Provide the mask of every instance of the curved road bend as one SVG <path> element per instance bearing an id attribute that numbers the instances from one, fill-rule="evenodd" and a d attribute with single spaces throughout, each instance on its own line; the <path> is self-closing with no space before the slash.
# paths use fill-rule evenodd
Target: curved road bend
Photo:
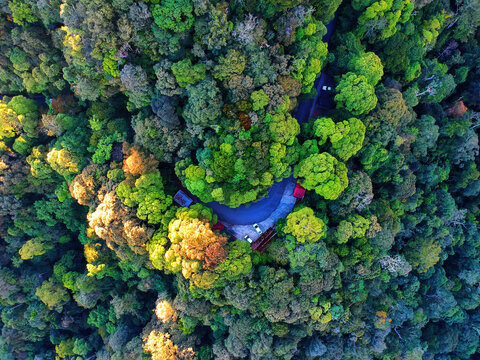
<path id="1" fill-rule="evenodd" d="M 204 204 L 212 209 L 218 216 L 219 220 L 230 224 L 243 225 L 247 225 L 261 222 L 268 218 L 279 205 L 285 190 L 288 184 L 297 182 L 292 176 L 275 183 L 268 191 L 268 196 L 260 198 L 259 200 L 242 205 L 236 208 L 231 208 L 217 202 L 209 202 Z M 320 77 L 316 79 L 314 85 L 317 91 L 315 98 L 312 98 L 299 104 L 294 114 L 294 116 L 300 124 L 311 117 L 313 113 L 323 85 L 329 81 L 328 76 L 322 71 Z M 336 17 L 326 26 L 327 30 L 326 34 L 321 41 L 329 43 L 335 27 Z"/>

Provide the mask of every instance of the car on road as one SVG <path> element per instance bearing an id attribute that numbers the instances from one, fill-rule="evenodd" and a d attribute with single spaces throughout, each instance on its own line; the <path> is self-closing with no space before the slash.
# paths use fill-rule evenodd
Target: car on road
<path id="1" fill-rule="evenodd" d="M 245 234 L 244 239 L 250 243 L 251 245 L 253 242 L 253 240 L 248 236 L 250 235 L 246 235 Z"/>
<path id="2" fill-rule="evenodd" d="M 262 231 L 257 223 L 253 224 L 253 226 L 255 230 L 258 234 L 262 234 Z"/>

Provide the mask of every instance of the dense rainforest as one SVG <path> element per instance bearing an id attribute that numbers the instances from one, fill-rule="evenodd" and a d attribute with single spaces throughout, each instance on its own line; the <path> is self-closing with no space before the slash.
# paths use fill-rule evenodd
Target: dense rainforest
<path id="1" fill-rule="evenodd" d="M 478 359 L 480 328 L 480 160 L 479 155 L 480 101 L 480 0 L 59 0 L 0 0 L 0 360 L 54 360 L 177 360 L 341 360 L 449 360 Z M 290 213 L 275 224 L 276 236 L 264 253 L 253 251 L 250 244 L 215 226 L 219 216 L 204 204 L 215 201 L 234 209 L 264 197 L 272 185 L 292 176 L 307 192 Z M 294 117 L 297 107 L 307 100 L 331 95 L 335 105 L 302 122 Z M 329 93 L 314 86 L 322 71 L 331 76 L 335 84 Z M 172 199 L 180 187 L 197 201 L 184 208 Z M 323 41 L 329 23 L 336 25 L 330 41 Z"/>

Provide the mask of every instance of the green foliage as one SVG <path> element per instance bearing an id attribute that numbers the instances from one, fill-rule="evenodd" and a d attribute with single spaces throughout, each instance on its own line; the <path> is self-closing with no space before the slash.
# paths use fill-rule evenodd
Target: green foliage
<path id="1" fill-rule="evenodd" d="M 202 127 L 215 125 L 217 119 L 221 114 L 221 109 L 222 103 L 219 97 L 220 92 L 213 80 L 209 79 L 206 79 L 195 85 L 188 87 L 187 92 L 189 99 L 188 103 L 185 108 L 183 115 L 187 120 L 194 124 L 204 126 Z"/>
<path id="2" fill-rule="evenodd" d="M 357 29 L 359 35 L 368 38 L 369 42 L 384 40 L 394 35 L 400 27 L 400 24 L 407 22 L 414 9 L 414 4 L 409 0 L 388 0 L 390 1 L 367 2 L 360 7 L 367 9 L 363 12 L 358 19 L 359 26 Z"/>
<path id="3" fill-rule="evenodd" d="M 252 92 L 251 96 L 252 104 L 252 108 L 254 111 L 258 111 L 263 109 L 267 104 L 268 106 L 269 99 L 268 95 L 266 95 L 263 89 L 260 90 Z"/>
<path id="4" fill-rule="evenodd" d="M 52 169 L 62 176 L 67 177 L 74 174 L 79 173 L 82 167 L 82 159 L 78 155 L 73 153 L 68 150 L 63 148 L 61 149 L 53 148 L 47 153 L 46 158 L 47 163 L 51 166 Z"/>
<path id="5" fill-rule="evenodd" d="M 8 107 L 18 114 L 17 118 L 24 132 L 29 136 L 33 137 L 35 129 L 38 123 L 38 109 L 34 101 L 25 97 L 20 95 L 21 96 L 16 96 L 11 99 L 8 104 Z"/>
<path id="6" fill-rule="evenodd" d="M 229 246 L 229 250 L 227 258 L 216 268 L 216 272 L 221 275 L 221 279 L 225 279 L 227 281 L 234 281 L 238 279 L 243 275 L 247 275 L 251 272 L 253 267 L 252 260 L 252 251 L 248 243 L 244 241 L 237 240 L 230 243 Z"/>
<path id="7" fill-rule="evenodd" d="M 24 156 L 29 154 L 32 148 L 31 143 L 28 138 L 23 136 L 18 136 L 15 140 L 12 146 L 12 149 L 16 152 Z"/>
<path id="8" fill-rule="evenodd" d="M 313 131 L 315 136 L 319 138 L 318 145 L 324 145 L 329 138 L 332 146 L 332 153 L 336 155 L 341 159 L 345 161 L 355 154 L 361 149 L 365 134 L 365 126 L 359 119 L 353 118 L 340 122 L 334 123 L 332 119 L 328 118 L 317 118 L 313 124 Z"/>
<path id="9" fill-rule="evenodd" d="M 273 115 L 267 114 L 265 121 L 268 122 L 271 138 L 276 142 L 288 145 L 292 145 L 294 141 L 296 136 L 300 133 L 300 127 L 296 119 L 289 114 L 280 113 Z"/>
<path id="10" fill-rule="evenodd" d="M 302 186 L 309 190 L 315 190 L 316 193 L 326 199 L 335 200 L 348 185 L 347 168 L 342 162 L 340 162 L 328 153 L 322 153 L 320 154 L 312 154 L 307 158 L 302 160 L 294 167 L 294 176 L 301 179 Z"/>
<path id="11" fill-rule="evenodd" d="M 41 182 L 45 182 L 52 181 L 52 179 L 54 172 L 47 162 L 47 150 L 45 146 L 41 145 L 33 148 L 31 154 L 25 159 L 30 166 L 30 172 L 32 176 L 36 179 Z"/>
<path id="12" fill-rule="evenodd" d="M 99 164 L 103 164 L 111 158 L 111 154 L 112 148 L 114 143 L 118 143 L 125 140 L 125 133 L 114 132 L 112 135 L 102 136 L 98 142 L 94 153 L 92 156 L 92 162 Z"/>
<path id="13" fill-rule="evenodd" d="M 345 161 L 355 154 L 361 149 L 365 135 L 365 126 L 358 118 L 351 118 L 346 121 L 336 123 L 336 132 L 329 137 L 332 144 L 333 154 L 337 155 L 341 159 Z"/>
<path id="14" fill-rule="evenodd" d="M 294 78 L 302 82 L 302 93 L 309 93 L 313 86 L 315 79 L 320 72 L 327 55 L 327 45 L 322 42 L 323 35 L 326 33 L 326 27 L 320 22 L 311 22 L 304 28 L 299 29 L 297 32 L 297 38 L 298 40 L 295 45 L 295 50 L 296 58 L 293 65 L 295 70 L 293 74 Z"/>
<path id="15" fill-rule="evenodd" d="M 23 245 L 19 251 L 19 253 L 22 259 L 25 260 L 33 259 L 34 257 L 39 256 L 44 254 L 48 251 L 53 249 L 54 245 L 46 239 L 41 237 L 37 237 L 29 240 Z"/>
<path id="16" fill-rule="evenodd" d="M 165 1 L 162 1 L 161 4 L 156 4 L 151 7 L 152 14 L 156 25 L 162 29 L 168 29 L 177 32 L 183 32 L 191 28 L 194 22 L 193 9 L 193 3 L 189 0 L 169 0 Z"/>
<path id="17" fill-rule="evenodd" d="M 116 189 L 116 193 L 124 204 L 130 207 L 137 207 L 137 217 L 150 223 L 157 224 L 161 221 L 164 214 L 173 201 L 171 196 L 167 196 L 164 191 L 163 180 L 160 172 L 148 173 L 142 174 L 139 178 L 135 180 L 134 186 L 130 186 L 126 180 L 119 184 Z"/>
<path id="18" fill-rule="evenodd" d="M 173 74 L 176 80 L 181 87 L 185 87 L 190 84 L 194 84 L 204 79 L 206 75 L 206 65 L 202 63 L 198 63 L 193 66 L 190 59 L 184 59 L 184 60 L 174 63 L 171 68 Z"/>
<path id="19" fill-rule="evenodd" d="M 119 58 L 118 58 L 116 54 L 118 52 L 114 49 L 113 49 L 106 53 L 102 64 L 105 75 L 114 77 L 118 77 L 120 76 L 120 72 L 118 68 L 119 67 L 119 63 L 124 62 Z"/>
<path id="20" fill-rule="evenodd" d="M 480 258 L 478 254 L 480 203 L 479 141 L 480 108 L 478 35 L 480 0 L 445 1 L 433 0 L 310 0 L 224 1 L 184 0 L 112 1 L 8 0 L 1 5 L 0 106 L 0 359 L 15 359 L 211 359 L 470 359 L 479 351 Z M 174 206 L 171 198 L 183 185 L 200 202 L 185 208 Z M 201 202 L 216 201 L 248 213 L 248 221 L 226 215 L 220 206 L 217 214 Z M 337 109 L 328 109 L 328 91 L 312 88 L 323 68 L 322 86 L 335 81 Z M 274 238 L 250 243 L 243 236 L 255 237 L 253 221 L 270 237 L 266 223 L 276 228 Z M 302 200 L 292 197 L 293 184 L 289 179 L 293 172 L 307 191 Z M 211 230 L 218 217 L 229 219 L 224 230 Z M 270 204 L 257 214 L 255 202 Z M 325 27 L 335 16 L 333 35 Z M 316 96 L 315 110 L 304 102 Z M 311 110 L 321 117 L 306 120 Z M 275 183 L 279 193 L 268 191 Z"/>
<path id="21" fill-rule="evenodd" d="M 288 234 L 292 234 L 298 242 L 302 243 L 309 242 L 315 242 L 321 239 L 324 235 L 325 225 L 323 221 L 315 216 L 313 210 L 310 208 L 306 207 L 289 214 L 286 219 L 287 221 L 286 225 L 283 231 Z"/>
<path id="22" fill-rule="evenodd" d="M 35 22 L 39 20 L 32 8 L 32 6 L 25 1 L 21 0 L 11 0 L 8 5 L 12 13 L 13 21 L 19 25 L 23 26 L 26 23 L 30 23 Z"/>
<path id="23" fill-rule="evenodd" d="M 321 117 L 315 120 L 313 126 L 313 131 L 314 135 L 318 138 L 318 145 L 320 146 L 326 143 L 330 136 L 336 133 L 337 131 L 334 121 L 330 118 Z"/>
<path id="24" fill-rule="evenodd" d="M 352 72 L 343 75 L 336 88 L 339 93 L 334 97 L 338 108 L 345 108 L 354 115 L 359 115 L 368 113 L 375 108 L 377 102 L 377 98 L 375 94 L 375 90 L 373 86 L 369 84 L 367 78 L 363 75 L 358 75 Z"/>
<path id="25" fill-rule="evenodd" d="M 376 86 L 384 74 L 383 67 L 381 60 L 375 53 L 371 52 L 366 52 L 368 53 L 363 53 L 351 59 L 348 65 L 349 69 L 355 73 L 361 75 L 365 76 L 369 85 Z"/>
<path id="26" fill-rule="evenodd" d="M 226 55 L 219 57 L 218 64 L 214 67 L 213 71 L 213 75 L 215 79 L 222 81 L 232 77 L 233 76 L 242 74 L 245 68 L 245 57 L 238 51 L 233 49 L 229 49 Z"/>
<path id="27" fill-rule="evenodd" d="M 64 304 L 69 301 L 70 297 L 66 289 L 60 284 L 56 282 L 52 278 L 46 281 L 45 281 L 36 289 L 35 294 L 48 308 L 56 311 L 61 312 Z"/>
<path id="28" fill-rule="evenodd" d="M 441 247 L 436 243 L 434 239 L 424 239 L 420 238 L 413 241 L 409 242 L 408 247 L 405 252 L 405 257 L 410 264 L 420 273 L 423 273 L 427 271 L 439 261 L 439 256 L 441 252 Z"/>

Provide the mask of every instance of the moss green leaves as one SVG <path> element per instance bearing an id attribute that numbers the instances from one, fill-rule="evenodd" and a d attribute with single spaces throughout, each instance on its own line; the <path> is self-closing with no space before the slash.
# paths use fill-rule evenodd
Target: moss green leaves
<path id="1" fill-rule="evenodd" d="M 31 6 L 24 1 L 18 0 L 10 1 L 8 5 L 10 9 L 12 14 L 13 20 L 16 24 L 23 26 L 27 23 L 35 22 L 39 20 Z"/>
<path id="2" fill-rule="evenodd" d="M 158 4 L 154 5 L 151 9 L 155 23 L 159 28 L 171 30 L 175 32 L 183 32 L 191 28 L 194 22 L 193 9 L 193 4 L 191 0 L 165 0 Z"/>
<path id="3" fill-rule="evenodd" d="M 124 180 L 116 189 L 116 193 L 124 204 L 130 207 L 138 206 L 137 211 L 137 217 L 150 223 L 157 224 L 161 221 L 165 212 L 172 203 L 172 199 L 171 196 L 166 196 L 163 187 L 163 182 L 160 172 L 142 174 L 135 182 L 133 188 Z"/>
<path id="4" fill-rule="evenodd" d="M 335 123 L 334 123 L 332 119 L 323 117 L 315 120 L 313 127 L 314 135 L 319 138 L 318 141 L 318 145 L 324 145 L 328 138 L 332 145 L 331 152 L 341 159 L 345 161 L 358 152 L 362 147 L 365 136 L 366 129 L 362 121 L 356 118 L 351 118 L 347 120 Z"/>
<path id="5" fill-rule="evenodd" d="M 329 200 L 335 200 L 348 185 L 347 169 L 344 163 L 338 161 L 336 158 L 326 152 L 319 154 L 313 154 L 296 165 L 294 169 L 294 176 L 301 179 L 302 183 L 302 186 L 309 190 L 315 190 L 316 193 Z"/>
<path id="6" fill-rule="evenodd" d="M 288 234 L 292 234 L 299 243 L 312 242 L 316 242 L 324 236 L 325 225 L 322 219 L 316 217 L 312 209 L 307 207 L 291 213 L 286 218 L 287 222 L 283 232 Z"/>
<path id="7" fill-rule="evenodd" d="M 355 154 L 361 149 L 366 130 L 364 124 L 358 118 L 350 118 L 348 120 L 336 123 L 336 132 L 329 137 L 332 144 L 333 153 L 341 159 L 345 161 Z"/>
<path id="8" fill-rule="evenodd" d="M 8 107 L 11 109 L 18 115 L 17 118 L 24 132 L 29 136 L 34 136 L 34 132 L 36 127 L 38 123 L 38 109 L 34 101 L 23 96 L 19 95 L 12 98 L 8 104 Z"/>
<path id="9" fill-rule="evenodd" d="M 198 63 L 193 66 L 190 59 L 185 59 L 180 61 L 173 64 L 171 68 L 176 80 L 181 87 L 185 87 L 190 84 L 194 84 L 204 79 L 206 75 L 206 65 L 202 63 Z"/>
<path id="10" fill-rule="evenodd" d="M 280 143 L 288 145 L 292 145 L 294 141 L 296 136 L 300 133 L 300 127 L 296 119 L 287 113 L 281 113 L 273 115 L 267 114 L 265 120 L 269 125 L 270 134 L 273 140 Z"/>
<path id="11" fill-rule="evenodd" d="M 269 99 L 268 94 L 267 96 L 262 88 L 261 90 L 255 91 L 251 94 L 250 98 L 252 102 L 252 108 L 254 111 L 258 111 L 263 109 L 267 104 L 268 106 Z"/>
<path id="12" fill-rule="evenodd" d="M 377 99 L 374 88 L 368 81 L 364 75 L 358 75 L 352 72 L 343 75 L 336 88 L 339 93 L 335 96 L 335 100 L 337 103 L 337 108 L 345 108 L 354 115 L 359 115 L 367 113 L 374 109 L 377 103 Z"/>
<path id="13" fill-rule="evenodd" d="M 416 270 L 420 273 L 426 272 L 440 260 L 440 254 L 442 250 L 441 246 L 432 238 L 425 239 L 421 238 L 418 238 L 413 241 L 409 242 L 404 254 L 406 259 L 412 266 Z"/>
<path id="14" fill-rule="evenodd" d="M 240 75 L 244 70 L 246 65 L 246 61 L 244 56 L 238 51 L 233 49 L 229 49 L 226 55 L 219 58 L 218 64 L 214 67 L 213 71 L 213 75 L 215 79 L 222 81 L 230 78 L 235 75 Z"/>
<path id="15" fill-rule="evenodd" d="M 365 52 L 367 53 L 362 53 L 351 59 L 348 65 L 348 67 L 354 72 L 365 76 L 369 84 L 373 86 L 377 85 L 380 80 L 384 74 L 383 67 L 381 60 L 374 52 Z"/>

